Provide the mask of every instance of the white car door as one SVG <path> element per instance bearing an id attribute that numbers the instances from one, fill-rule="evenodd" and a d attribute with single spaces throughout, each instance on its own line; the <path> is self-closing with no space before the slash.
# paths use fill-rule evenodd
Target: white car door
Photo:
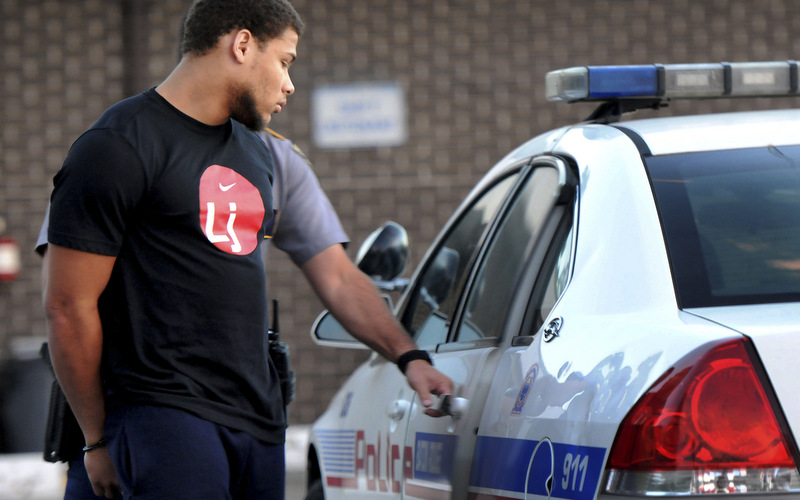
<path id="1" fill-rule="evenodd" d="M 395 365 L 376 355 L 371 360 L 362 365 L 332 403 L 328 410 L 315 429 L 320 465 L 324 473 L 326 499 L 353 499 L 400 498 L 403 473 L 411 460 L 411 451 L 405 449 L 404 442 L 407 416 L 413 395 L 413 391 Z"/>
<path id="2" fill-rule="evenodd" d="M 326 498 L 400 498 L 405 481 L 414 477 L 413 444 L 408 445 L 404 439 L 415 394 L 396 366 L 374 354 L 372 359 L 359 368 L 341 390 L 315 427 L 320 465 L 323 473 Z M 508 193 L 515 184 L 523 164 L 482 193 L 447 230 L 447 237 L 429 253 L 405 303 L 406 326 L 420 347 L 433 351 L 437 345 L 446 343 L 450 323 L 455 314 L 459 297 L 481 245 L 482 238 L 494 220 Z M 464 379 L 452 369 L 446 369 L 458 384 Z M 426 420 L 445 420 L 422 416 Z"/>
<path id="3" fill-rule="evenodd" d="M 505 199 L 498 218 L 486 226 L 479 241 L 474 239 L 471 252 L 463 263 L 464 239 L 459 239 L 458 226 L 445 238 L 429 261 L 409 299 L 404 317 L 421 347 L 431 349 L 435 366 L 453 379 L 455 390 L 453 402 L 457 414 L 437 419 L 427 417 L 415 400 L 410 412 L 405 448 L 413 451 L 413 467 L 405 473 L 404 498 L 466 498 L 475 439 L 491 381 L 503 351 L 518 334 L 525 307 L 553 238 L 569 217 L 572 197 L 567 167 L 563 162 L 549 157 L 536 160 L 519 175 L 504 181 L 517 183 L 512 195 Z M 460 268 L 455 286 L 444 286 L 442 277 L 448 274 L 440 269 Z M 454 304 L 448 312 L 434 306 L 442 303 Z M 468 220 L 475 212 L 471 209 L 461 220 Z M 435 281 L 428 279 L 428 273 L 437 277 Z"/>

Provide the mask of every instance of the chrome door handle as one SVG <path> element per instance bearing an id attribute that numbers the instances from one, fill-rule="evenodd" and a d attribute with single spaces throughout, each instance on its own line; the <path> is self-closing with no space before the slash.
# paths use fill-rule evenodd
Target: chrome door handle
<path id="1" fill-rule="evenodd" d="M 389 418 L 394 421 L 398 421 L 404 418 L 410 406 L 410 402 L 406 400 L 394 400 L 389 406 L 386 413 Z"/>
<path id="2" fill-rule="evenodd" d="M 435 409 L 446 415 L 452 416 L 455 419 L 459 419 L 466 413 L 469 403 L 468 399 L 454 396 L 450 394 L 445 394 L 440 397 Z"/>

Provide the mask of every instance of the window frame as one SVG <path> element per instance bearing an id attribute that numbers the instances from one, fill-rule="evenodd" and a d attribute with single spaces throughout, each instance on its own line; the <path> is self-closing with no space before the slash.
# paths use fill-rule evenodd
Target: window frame
<path id="1" fill-rule="evenodd" d="M 478 348 L 499 344 L 505 335 L 462 341 L 454 341 L 464 319 L 464 312 L 480 272 L 484 265 L 500 228 L 537 167 L 546 166 L 558 170 L 561 193 L 553 204 L 537 237 L 539 241 L 526 252 L 522 262 L 523 275 L 513 284 L 515 291 L 511 293 L 512 302 L 519 302 L 523 309 L 521 321 L 527 321 L 528 315 L 526 311 L 533 293 L 539 286 L 541 270 L 552 250 L 554 239 L 560 235 L 564 226 L 569 230 L 577 225 L 577 177 L 572 162 L 560 157 L 551 155 L 542 155 L 526 159 L 508 170 L 505 174 L 472 198 L 439 236 L 427 255 L 423 265 L 415 279 L 398 315 L 405 328 L 412 301 L 412 295 L 417 294 L 422 278 L 445 242 L 454 229 L 481 196 L 508 176 L 519 173 L 515 183 L 507 192 L 499 208 L 479 239 L 479 247 L 470 260 L 467 279 L 458 294 L 457 305 L 449 321 L 446 340 L 435 347 L 435 352 L 442 352 Z M 566 291 L 572 278 L 574 262 L 574 253 L 577 237 L 573 236 L 569 249 L 570 259 Z M 512 312 L 502 319 L 503 324 L 497 331 L 504 332 Z M 519 290 L 529 290 L 521 301 Z M 555 214 L 554 209 L 559 209 L 561 213 Z M 518 335 L 506 335 L 512 339 Z M 548 267 L 548 278 L 552 269 Z"/>
<path id="2" fill-rule="evenodd" d="M 527 177 L 530 159 L 526 159 L 513 165 L 469 198 L 445 226 L 426 254 L 405 295 L 398 311 L 397 317 L 403 327 L 416 341 L 421 330 L 411 331 L 410 326 L 413 322 L 413 316 L 417 309 L 421 294 L 420 289 L 425 277 L 445 244 L 475 206 L 495 187 L 512 176 L 516 176 L 515 180 L 504 194 L 494 213 L 476 242 L 476 250 L 471 255 L 465 267 L 466 275 L 460 290 L 454 291 L 457 295 L 454 309 L 447 322 L 447 334 L 443 342 L 436 344 L 437 352 L 439 346 L 448 344 L 451 339 L 453 326 L 460 313 L 465 292 L 469 286 L 474 268 L 493 229 L 501 215 L 504 214 L 509 201 L 514 198 L 521 184 Z M 434 310 L 431 315 L 436 314 Z"/>

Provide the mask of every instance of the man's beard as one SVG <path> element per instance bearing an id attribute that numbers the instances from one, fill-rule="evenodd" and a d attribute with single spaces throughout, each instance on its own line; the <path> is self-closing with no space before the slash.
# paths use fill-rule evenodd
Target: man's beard
<path id="1" fill-rule="evenodd" d="M 245 89 L 240 89 L 238 93 L 232 97 L 230 117 L 241 123 L 250 130 L 258 132 L 265 128 L 266 122 L 263 116 L 257 109 L 255 101 L 250 91 Z"/>

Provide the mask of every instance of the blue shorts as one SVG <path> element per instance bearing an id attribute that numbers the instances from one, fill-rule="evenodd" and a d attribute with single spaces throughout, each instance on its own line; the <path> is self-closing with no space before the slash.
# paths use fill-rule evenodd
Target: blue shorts
<path id="1" fill-rule="evenodd" d="M 168 499 L 177 500 L 217 499 L 222 500 L 283 500 L 285 493 L 285 465 L 284 446 L 265 443 L 244 432 L 206 421 L 183 411 L 164 407 L 142 406 L 130 406 L 110 411 L 106 418 L 106 429 L 110 453 L 115 465 L 125 499 L 158 500 Z"/>

